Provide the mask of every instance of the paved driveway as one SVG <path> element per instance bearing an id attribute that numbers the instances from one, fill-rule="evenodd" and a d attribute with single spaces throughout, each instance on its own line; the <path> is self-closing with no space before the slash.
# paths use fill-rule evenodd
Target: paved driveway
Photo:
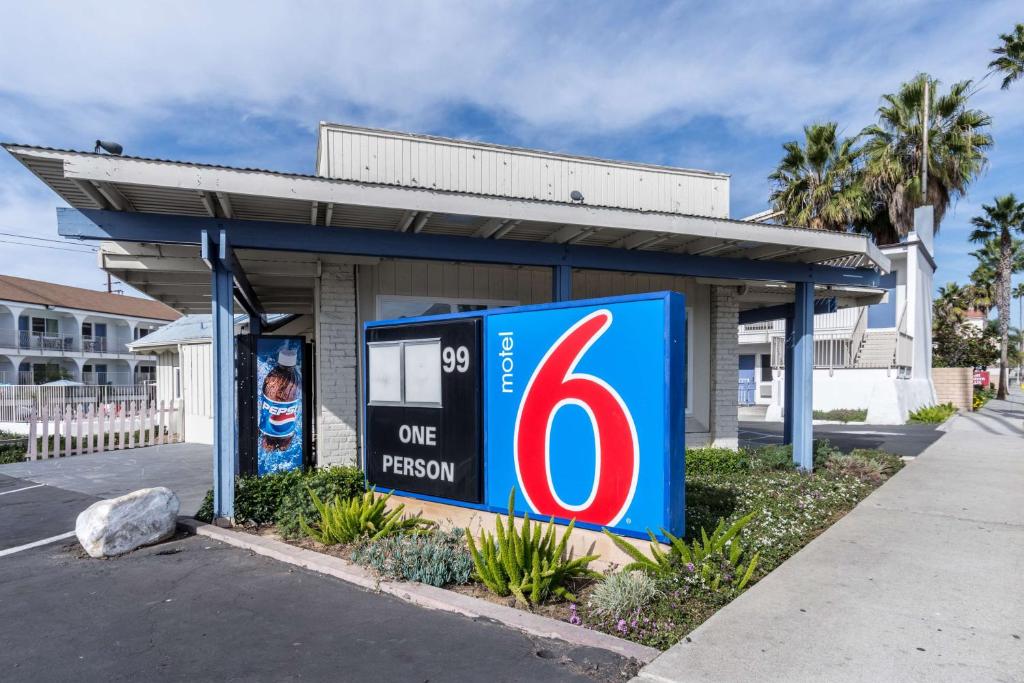
<path id="1" fill-rule="evenodd" d="M 97 499 L 90 495 L 0 475 L 0 674 L 1 681 L 539 681 L 621 681 L 636 671 L 613 653 L 532 637 L 493 623 L 425 609 L 201 537 L 182 537 L 108 561 L 87 558 L 73 537 L 51 540 L 72 530 L 77 513 Z M 72 482 L 97 485 L 93 477 L 67 474 Z M 168 481 L 159 478 L 143 480 L 144 485 Z M 44 545 L 25 547 L 35 541 L 50 539 Z"/>
<path id="2" fill-rule="evenodd" d="M 212 485 L 212 447 L 207 445 L 181 443 L 20 463 L 0 466 L 0 474 L 102 498 L 115 497 L 142 488 L 165 485 L 179 496 L 182 515 L 191 515 L 196 512 L 206 492 Z"/>

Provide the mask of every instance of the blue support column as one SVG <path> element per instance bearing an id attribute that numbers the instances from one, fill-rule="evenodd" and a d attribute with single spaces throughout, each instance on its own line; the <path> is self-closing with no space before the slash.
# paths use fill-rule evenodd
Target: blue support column
<path id="1" fill-rule="evenodd" d="M 233 519 L 235 476 L 238 470 L 236 440 L 235 358 L 233 278 L 226 235 L 222 230 L 218 240 L 214 241 L 213 236 L 203 230 L 202 239 L 202 257 L 211 268 L 212 284 L 212 367 L 213 379 L 212 396 L 213 400 L 214 518 Z"/>
<path id="2" fill-rule="evenodd" d="M 792 315 L 784 318 L 784 345 L 783 349 L 784 379 L 783 412 L 784 419 L 783 432 L 783 444 L 791 444 L 793 440 L 793 417 L 794 413 L 793 402 L 793 389 L 794 385 L 793 368 L 793 333 L 794 321 Z"/>
<path id="3" fill-rule="evenodd" d="M 571 266 L 565 265 L 559 265 L 552 268 L 552 302 L 570 301 L 572 297 L 572 270 Z"/>
<path id="4" fill-rule="evenodd" d="M 792 331 L 792 369 L 788 374 L 788 379 L 792 379 L 792 416 L 790 420 L 794 462 L 802 470 L 809 471 L 813 470 L 813 378 L 814 356 L 814 283 L 802 283 L 795 284 L 796 294 Z"/>

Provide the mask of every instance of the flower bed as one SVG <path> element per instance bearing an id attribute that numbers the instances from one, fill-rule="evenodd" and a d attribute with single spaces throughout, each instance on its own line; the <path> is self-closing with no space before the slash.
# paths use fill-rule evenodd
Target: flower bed
<path id="1" fill-rule="evenodd" d="M 416 580 L 540 613 L 657 648 L 670 647 L 740 593 L 782 563 L 849 510 L 903 465 L 899 457 L 872 449 L 840 454 L 825 443 L 816 444 L 814 474 L 794 470 L 789 447 L 769 447 L 753 451 L 709 448 L 687 451 L 686 534 L 670 550 L 661 545 L 644 553 L 633 550 L 634 564 L 603 576 L 591 571 L 581 559 L 565 557 L 562 527 L 548 531 L 548 525 L 503 517 L 497 521 L 502 530 L 475 537 L 470 545 L 464 532 L 427 529 L 420 519 L 397 524 L 402 517 L 382 508 L 380 495 L 363 496 L 359 470 L 341 468 L 239 479 L 236 495 L 236 514 L 255 531 L 275 534 L 296 545 L 353 560 L 376 571 L 382 578 Z M 355 506 L 360 505 L 383 522 L 354 531 L 344 518 L 365 519 Z M 328 522 L 346 530 L 341 536 L 324 533 Z M 345 542 L 325 545 L 309 535 L 322 539 L 343 538 Z M 206 504 L 196 517 L 209 519 L 211 508 Z M 337 505 L 324 522 L 325 505 Z"/>

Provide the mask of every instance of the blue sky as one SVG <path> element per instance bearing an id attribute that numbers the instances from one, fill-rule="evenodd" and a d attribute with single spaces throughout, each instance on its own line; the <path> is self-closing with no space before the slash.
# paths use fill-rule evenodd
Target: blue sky
<path id="1" fill-rule="evenodd" d="M 0 140 L 85 149 L 98 137 L 120 141 L 129 154 L 312 172 L 317 122 L 328 120 L 731 173 L 732 215 L 740 218 L 765 208 L 769 190 L 766 177 L 781 155 L 781 143 L 799 136 L 806 123 L 834 119 L 851 135 L 873 119 L 880 97 L 923 69 L 947 84 L 964 78 L 983 79 L 996 38 L 1024 18 L 1019 2 L 807 2 L 434 2 L 344 3 L 290 2 L 178 2 L 156 9 L 145 3 L 22 3 L 6 11 L 8 26 L 0 51 Z M 1024 83 L 1006 93 L 989 77 L 975 98 L 975 105 L 992 114 L 995 141 L 987 171 L 944 219 L 938 243 L 936 284 L 966 279 L 972 267 L 969 219 L 997 194 L 1024 190 Z M 6 154 L 0 158 L 0 232 L 54 238 L 56 197 Z M 23 247 L 0 241 L 0 272 L 96 288 L 106 281 L 91 253 Z"/>

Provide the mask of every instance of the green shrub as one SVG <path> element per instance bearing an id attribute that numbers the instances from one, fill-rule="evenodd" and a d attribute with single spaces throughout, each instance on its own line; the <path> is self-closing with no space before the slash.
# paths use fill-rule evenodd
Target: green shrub
<path id="1" fill-rule="evenodd" d="M 483 530 L 479 540 L 479 551 L 470 530 L 466 529 L 467 544 L 474 563 L 476 577 L 491 591 L 500 596 L 514 595 L 517 602 L 527 606 L 539 603 L 552 593 L 564 599 L 575 601 L 575 597 L 566 586 L 575 579 L 601 576 L 587 567 L 599 555 L 589 555 L 574 559 L 567 559 L 567 546 L 576 520 L 571 521 L 560 541 L 556 543 L 555 525 L 553 519 L 549 521 L 546 533 L 542 529 L 542 523 L 536 522 L 531 529 L 529 514 L 524 515 L 521 529 L 516 529 L 514 511 L 515 492 L 514 488 L 510 494 L 506 529 L 500 517 L 496 519 L 494 536 Z"/>
<path id="2" fill-rule="evenodd" d="M 337 497 L 343 500 L 357 496 L 366 491 L 363 472 L 355 467 L 334 466 L 326 468 L 315 469 L 305 472 L 302 478 L 291 482 L 287 489 L 283 494 L 275 519 L 279 532 L 286 538 L 301 537 L 300 519 L 304 519 L 313 526 L 319 522 L 319 514 L 306 489 L 314 491 L 320 499 L 330 501 Z"/>
<path id="3" fill-rule="evenodd" d="M 283 535 L 290 537 L 300 536 L 299 520 L 302 515 L 312 523 L 320 518 L 307 493 L 307 487 L 312 488 L 322 499 L 331 500 L 337 496 L 348 499 L 365 491 L 363 472 L 357 468 L 336 466 L 328 468 L 277 472 L 260 477 L 249 475 L 236 478 L 235 499 L 235 520 L 239 523 L 253 523 L 260 526 L 274 523 L 280 525 Z M 208 523 L 213 521 L 213 491 L 209 490 L 194 518 Z"/>
<path id="4" fill-rule="evenodd" d="M 634 618 L 645 608 L 662 595 L 656 580 L 643 571 L 622 571 L 607 576 L 593 589 L 588 602 L 588 607 L 593 614 L 602 617 L 627 617 Z"/>
<path id="5" fill-rule="evenodd" d="M 752 450 L 749 457 L 750 469 L 755 472 L 763 472 L 781 470 L 790 470 L 794 468 L 792 445 L 769 445 Z"/>
<path id="6" fill-rule="evenodd" d="M 839 454 L 833 456 L 825 463 L 824 467 L 833 473 L 855 477 L 863 481 L 879 485 L 885 478 L 883 471 L 884 467 L 880 462 L 852 454 Z"/>
<path id="7" fill-rule="evenodd" d="M 741 472 L 749 469 L 748 455 L 746 451 L 714 447 L 703 447 L 686 449 L 686 469 L 687 475 L 705 475 Z"/>
<path id="8" fill-rule="evenodd" d="M 958 411 L 952 403 L 943 404 L 923 407 L 910 414 L 908 423 L 918 423 L 937 424 L 943 422 Z"/>
<path id="9" fill-rule="evenodd" d="M 860 457 L 878 463 L 881 467 L 882 474 L 889 478 L 904 467 L 905 463 L 901 456 L 879 449 L 855 449 L 850 451 L 850 455 Z"/>
<path id="10" fill-rule="evenodd" d="M 813 411 L 813 419 L 820 420 L 847 422 L 862 422 L 866 420 L 867 414 L 867 409 L 832 409 L 834 410 L 824 411 L 817 410 Z"/>
<path id="11" fill-rule="evenodd" d="M 602 530 L 617 546 L 635 560 L 624 567 L 624 571 L 640 570 L 656 576 L 668 577 L 683 569 L 701 577 L 712 590 L 716 591 L 724 584 L 740 592 L 753 576 L 760 554 L 756 552 L 744 563 L 744 556 L 748 554 L 738 535 L 754 517 L 755 513 L 750 513 L 738 519 L 727 528 L 725 519 L 720 519 L 710 537 L 702 527 L 700 539 L 694 539 L 690 545 L 662 528 L 662 532 L 671 544 L 667 551 L 663 550 L 653 533 L 649 532 L 651 537 L 650 550 L 652 556 L 648 557 L 637 548 L 607 529 Z"/>
<path id="12" fill-rule="evenodd" d="M 326 545 L 348 543 L 361 539 L 376 540 L 403 532 L 414 532 L 424 530 L 433 524 L 418 516 L 402 517 L 404 504 L 390 510 L 385 507 L 392 493 L 377 497 L 373 488 L 360 496 L 347 499 L 336 496 L 331 503 L 324 503 L 312 489 L 306 489 L 318 514 L 319 521 L 312 526 L 300 516 L 300 527 L 304 534 Z"/>
<path id="13" fill-rule="evenodd" d="M 213 493 L 212 489 L 207 491 L 201 504 L 194 516 L 196 520 L 208 523 L 213 523 Z"/>
<path id="14" fill-rule="evenodd" d="M 473 562 L 464 540 L 464 530 L 454 529 L 448 532 L 437 530 L 418 534 L 393 536 L 362 544 L 353 551 L 352 560 L 372 569 L 388 579 L 414 581 L 439 587 L 451 584 L 464 584 L 468 582 L 473 568 Z"/>
<path id="15" fill-rule="evenodd" d="M 0 430 L 0 464 L 12 464 L 24 461 L 28 445 L 28 441 L 26 436 Z"/>
<path id="16" fill-rule="evenodd" d="M 284 471 L 260 476 L 244 476 L 236 478 L 235 499 L 234 507 L 236 521 L 244 523 L 252 523 L 261 526 L 274 523 L 285 494 L 290 488 L 308 477 L 308 474 L 300 470 Z"/>

